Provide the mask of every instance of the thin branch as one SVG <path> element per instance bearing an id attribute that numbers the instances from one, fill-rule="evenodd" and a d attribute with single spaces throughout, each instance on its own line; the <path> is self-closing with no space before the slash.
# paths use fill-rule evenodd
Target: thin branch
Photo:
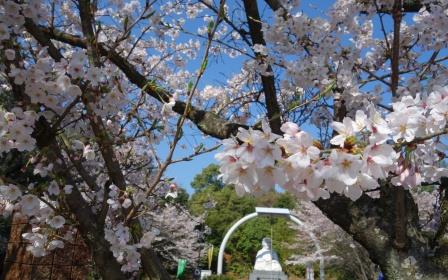
<path id="1" fill-rule="evenodd" d="M 196 151 L 192 154 L 188 156 L 179 159 L 173 160 L 171 161 L 171 165 L 172 164 L 185 161 L 189 161 L 193 160 L 194 157 L 207 153 L 214 151 L 218 149 L 223 145 L 221 144 L 219 144 L 207 149 L 203 149 L 202 151 Z"/>
<path id="2" fill-rule="evenodd" d="M 220 5 L 220 10 L 218 13 L 216 22 L 214 24 L 213 29 L 209 31 L 209 37 L 202 62 L 196 79 L 194 84 L 189 90 L 188 97 L 186 103 L 185 109 L 183 113 L 178 120 L 176 127 L 176 132 L 174 138 L 167 156 L 165 160 L 159 169 L 152 184 L 148 188 L 145 193 L 145 196 L 149 196 L 159 183 L 164 173 L 167 168 L 172 162 L 172 158 L 174 154 L 175 149 L 182 135 L 183 124 L 187 118 L 188 113 L 192 99 L 200 80 L 205 72 L 207 64 L 210 49 L 213 39 L 214 35 L 221 20 L 221 16 L 224 12 L 224 7 L 225 1 L 221 0 Z M 125 221 L 128 222 L 132 220 L 140 207 L 142 203 L 137 204 L 129 212 L 127 216 Z"/>

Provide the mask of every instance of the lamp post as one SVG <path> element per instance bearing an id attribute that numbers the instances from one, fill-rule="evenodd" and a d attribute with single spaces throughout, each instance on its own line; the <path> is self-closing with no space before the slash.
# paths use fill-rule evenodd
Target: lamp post
<path id="1" fill-rule="evenodd" d="M 223 271 L 223 265 L 224 251 L 227 243 L 234 231 L 240 226 L 250 220 L 257 217 L 266 215 L 271 216 L 281 216 L 286 217 L 301 227 L 304 227 L 304 223 L 299 219 L 291 213 L 289 209 L 281 208 L 256 207 L 255 212 L 247 215 L 242 218 L 235 223 L 231 227 L 225 235 L 220 247 L 218 256 L 217 273 L 219 275 L 221 275 Z M 310 237 L 313 241 L 317 250 L 318 255 L 320 260 L 320 280 L 325 280 L 324 271 L 324 259 L 321 248 L 319 242 L 315 236 L 311 231 L 305 230 Z"/>

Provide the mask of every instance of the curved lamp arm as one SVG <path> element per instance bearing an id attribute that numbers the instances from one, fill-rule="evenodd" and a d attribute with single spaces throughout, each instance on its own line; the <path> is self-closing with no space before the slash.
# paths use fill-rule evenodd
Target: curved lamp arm
<path id="1" fill-rule="evenodd" d="M 265 215 L 286 216 L 292 221 L 301 227 L 305 227 L 304 223 L 299 219 L 296 216 L 292 215 L 288 209 L 276 208 L 260 208 L 256 207 L 256 212 L 246 215 L 235 223 L 231 227 L 227 232 L 220 246 L 218 257 L 217 274 L 221 275 L 223 271 L 223 261 L 225 248 L 228 241 L 235 230 L 240 226 L 246 222 L 261 215 Z M 320 259 L 320 280 L 324 280 L 324 257 L 323 257 L 319 241 L 316 237 L 311 231 L 305 230 L 310 237 L 313 241 L 318 252 L 318 255 Z"/>

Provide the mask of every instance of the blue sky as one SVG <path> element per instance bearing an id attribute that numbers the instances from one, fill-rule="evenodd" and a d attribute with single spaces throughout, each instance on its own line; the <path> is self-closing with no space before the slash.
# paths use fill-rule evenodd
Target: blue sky
<path id="1" fill-rule="evenodd" d="M 212 163 L 217 163 L 214 158 L 216 151 L 193 158 L 192 161 L 178 163 L 170 166 L 166 173 L 166 177 L 172 177 L 176 182 L 190 193 L 193 191 L 190 186 L 190 183 L 196 174 L 200 173 L 203 168 Z M 216 84 L 218 81 L 225 82 L 227 78 L 240 71 L 241 64 L 245 58 L 240 56 L 234 59 L 226 57 L 222 59 L 218 58 L 216 62 L 213 58 L 209 60 L 208 66 L 206 72 L 199 85 L 199 90 L 208 84 Z M 174 160 L 191 154 L 194 147 L 199 143 L 204 143 L 206 147 L 211 147 L 219 143 L 219 141 L 210 137 L 204 137 L 196 128 L 185 127 L 185 136 L 175 151 Z M 302 0 L 300 10 L 311 17 L 325 17 L 325 13 L 328 9 L 335 1 L 326 0 L 320 1 Z M 191 31 L 195 31 L 200 26 L 204 24 L 202 18 L 192 21 L 187 20 L 185 27 Z M 189 62 L 188 67 L 189 71 L 194 72 L 199 68 L 203 53 L 200 53 L 197 60 Z M 168 142 L 164 141 L 157 147 L 157 151 L 163 160 L 168 150 Z M 380 24 L 379 18 L 375 16 L 374 23 L 374 37 L 383 38 L 383 34 L 379 28 Z M 388 33 L 392 28 L 392 22 L 389 16 L 384 16 L 384 22 Z M 260 14 L 270 13 L 269 9 L 265 7 L 264 1 L 259 0 L 260 10 Z M 412 23 L 412 14 L 405 16 L 405 22 Z M 430 52 L 419 57 L 425 61 L 430 57 Z M 371 84 L 363 88 L 363 91 L 371 90 L 375 84 Z M 180 40 L 187 40 L 192 37 L 183 34 Z M 383 103 L 389 103 L 391 97 L 386 97 Z M 310 128 L 312 133 L 315 128 Z M 227 1 L 232 5 L 233 1 Z"/>

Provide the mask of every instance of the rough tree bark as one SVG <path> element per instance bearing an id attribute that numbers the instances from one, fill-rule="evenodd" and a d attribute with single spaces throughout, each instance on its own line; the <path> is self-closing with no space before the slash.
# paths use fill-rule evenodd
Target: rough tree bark
<path id="1" fill-rule="evenodd" d="M 405 199 L 407 208 L 406 216 L 407 222 L 407 229 L 406 236 L 409 241 L 405 250 L 396 248 L 394 243 L 396 215 L 394 211 L 397 192 L 391 191 L 395 187 L 383 181 L 381 188 L 381 198 L 374 199 L 365 194 L 358 200 L 354 202 L 348 198 L 337 194 L 332 194 L 331 198 L 326 200 L 319 200 L 315 203 L 323 213 L 349 234 L 368 251 L 373 262 L 378 264 L 387 279 L 414 279 L 437 280 L 448 279 L 448 243 L 442 242 L 435 249 L 431 243 L 432 238 L 420 230 L 418 223 L 418 209 L 410 193 L 406 191 Z"/>

